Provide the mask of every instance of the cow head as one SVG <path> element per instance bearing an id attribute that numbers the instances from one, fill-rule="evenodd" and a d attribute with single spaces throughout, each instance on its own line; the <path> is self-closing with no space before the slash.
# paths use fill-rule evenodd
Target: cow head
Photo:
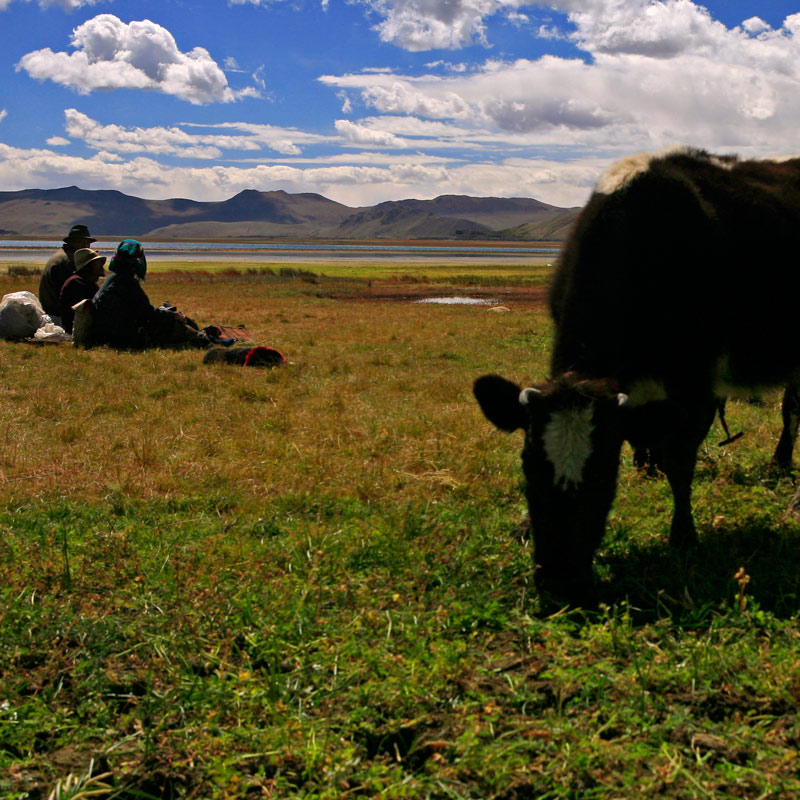
<path id="1" fill-rule="evenodd" d="M 588 602 L 592 592 L 592 559 L 603 535 L 607 516 L 614 498 L 622 437 L 620 416 L 626 397 L 617 393 L 608 382 L 578 380 L 569 374 L 538 388 L 522 389 L 514 383 L 493 374 L 476 379 L 474 393 L 486 417 L 497 427 L 509 433 L 521 428 L 526 434 L 522 457 L 528 503 L 534 542 L 535 578 L 537 587 L 551 591 L 577 604 Z"/>

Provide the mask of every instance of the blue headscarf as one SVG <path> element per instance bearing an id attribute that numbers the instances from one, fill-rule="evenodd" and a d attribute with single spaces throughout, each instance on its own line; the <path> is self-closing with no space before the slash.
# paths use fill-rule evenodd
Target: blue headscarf
<path id="1" fill-rule="evenodd" d="M 147 266 L 145 254 L 141 243 L 132 239 L 126 239 L 119 244 L 114 255 L 109 264 L 109 270 L 116 273 L 133 272 L 140 280 L 145 281 Z"/>

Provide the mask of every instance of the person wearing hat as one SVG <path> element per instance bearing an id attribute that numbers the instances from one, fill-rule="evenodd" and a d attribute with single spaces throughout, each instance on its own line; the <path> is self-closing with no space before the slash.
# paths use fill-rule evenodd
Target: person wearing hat
<path id="1" fill-rule="evenodd" d="M 67 333 L 72 333 L 74 317 L 73 306 L 85 299 L 92 299 L 98 290 L 99 278 L 105 275 L 104 265 L 107 258 L 88 248 L 83 248 L 75 251 L 74 256 L 75 273 L 66 280 L 60 292 L 60 315 L 63 327 Z"/>
<path id="2" fill-rule="evenodd" d="M 63 285 L 70 276 L 75 273 L 74 254 L 79 249 L 89 248 L 90 244 L 97 240 L 90 235 L 87 225 L 78 224 L 73 226 L 63 240 L 62 246 L 48 259 L 40 280 L 39 291 L 39 299 L 45 313 L 58 320 L 61 313 L 60 293 Z"/>
<path id="3" fill-rule="evenodd" d="M 108 266 L 110 273 L 93 299 L 94 313 L 93 337 L 95 344 L 103 344 L 122 349 L 140 349 L 148 347 L 181 346 L 208 347 L 211 343 L 208 336 L 191 325 L 185 315 L 170 307 L 153 307 L 140 282 L 145 279 L 147 264 L 143 247 L 138 241 L 129 239 L 120 243 Z"/>

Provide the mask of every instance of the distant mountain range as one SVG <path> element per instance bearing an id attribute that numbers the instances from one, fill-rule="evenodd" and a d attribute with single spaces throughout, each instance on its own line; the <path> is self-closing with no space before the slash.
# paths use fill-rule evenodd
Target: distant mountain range
<path id="1" fill-rule="evenodd" d="M 0 192 L 0 236 L 62 238 L 74 223 L 86 224 L 94 237 L 132 237 L 167 240 L 275 238 L 366 239 L 465 239 L 562 240 L 580 209 L 561 208 L 528 198 L 505 198 L 446 195 L 430 200 L 406 200 L 385 202 L 371 207 L 354 208 L 330 200 L 318 194 L 246 190 L 223 202 L 199 202 L 186 199 L 146 200 L 111 190 L 90 191 L 73 186 L 59 189 Z"/>

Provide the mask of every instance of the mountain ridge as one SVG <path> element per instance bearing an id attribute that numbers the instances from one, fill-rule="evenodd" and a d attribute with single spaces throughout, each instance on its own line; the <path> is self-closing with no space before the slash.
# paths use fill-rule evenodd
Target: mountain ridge
<path id="1" fill-rule="evenodd" d="M 186 198 L 150 200 L 128 195 L 113 189 L 85 190 L 75 185 L 56 189 L 29 189 L 0 192 L 0 235 L 24 238 L 62 238 L 73 224 L 87 224 L 93 236 L 177 239 L 297 238 L 358 239 L 378 238 L 407 239 L 490 239 L 533 240 L 561 238 L 579 209 L 558 207 L 530 198 L 475 197 L 466 195 L 444 195 L 428 200 L 410 199 L 382 202 L 373 206 L 350 207 L 315 193 L 290 193 L 283 190 L 265 191 L 246 189 L 223 201 L 197 201 Z"/>

